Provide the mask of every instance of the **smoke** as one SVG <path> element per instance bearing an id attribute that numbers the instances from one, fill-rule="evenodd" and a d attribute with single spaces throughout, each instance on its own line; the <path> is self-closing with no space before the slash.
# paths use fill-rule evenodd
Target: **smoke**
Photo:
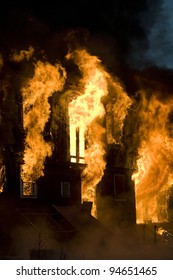
<path id="1" fill-rule="evenodd" d="M 56 216 L 56 212 L 51 216 L 52 210 L 50 207 L 49 209 L 44 205 L 38 205 L 38 200 L 35 205 L 33 202 L 31 203 L 33 207 L 32 209 L 30 203 L 25 202 L 24 204 L 19 204 L 15 202 L 13 198 L 4 198 L 1 195 L 0 200 L 0 207 L 1 215 L 0 220 L 1 224 L 0 229 L 1 242 L 0 247 L 0 259 L 16 259 L 20 260 L 25 259 L 25 260 L 34 259 L 62 259 L 62 254 L 66 246 L 65 243 L 68 235 L 67 231 L 66 233 L 62 232 L 55 222 L 52 222 L 51 217 L 53 220 Z M 29 209 L 29 207 L 31 212 L 28 213 L 27 209 Z M 34 214 L 33 208 L 36 210 Z M 48 211 L 50 211 L 48 215 Z"/>
<path id="2" fill-rule="evenodd" d="M 137 226 L 133 228 L 126 226 L 127 227 L 122 227 L 114 221 L 111 222 L 113 226 L 108 229 L 94 219 L 87 213 L 77 211 L 75 215 L 72 207 L 69 207 L 69 212 L 72 219 L 68 218 L 76 230 L 75 234 L 64 232 L 63 236 L 55 226 L 55 229 L 52 223 L 50 227 L 50 220 L 43 215 L 31 215 L 27 212 L 25 215 L 37 228 L 41 232 L 40 241 L 40 249 L 53 249 L 50 256 L 51 259 L 61 259 L 61 249 L 63 254 L 63 258 L 78 260 L 97 259 L 101 260 L 110 259 L 118 260 L 143 259 L 160 259 L 160 260 L 172 258 L 172 249 L 162 236 L 155 236 L 154 225 Z M 38 249 L 39 232 L 33 228 L 33 227 L 22 215 L 19 220 L 17 220 L 14 227 L 5 233 L 11 233 L 11 243 L 6 246 L 6 250 L 0 252 L 14 256 L 18 259 L 30 259 L 29 250 L 34 249 Z M 0 219 L 5 216 L 4 220 L 15 211 L 10 211 L 14 208 L 10 207 L 8 214 L 4 210 L 1 202 L 1 209 L 3 214 Z M 4 233 L 8 224 L 13 223 L 11 218 L 9 221 L 5 223 L 2 233 Z M 12 252 L 8 252 L 10 245 L 14 248 Z M 65 234 L 67 233 L 67 238 L 64 243 Z M 64 210 L 66 212 L 68 208 L 67 206 Z M 109 210 L 105 214 L 109 215 Z M 57 255 L 53 255 L 55 251 Z"/>
<path id="3" fill-rule="evenodd" d="M 154 225 L 137 226 L 134 228 L 125 227 L 121 229 L 119 225 L 115 223 L 115 231 L 106 228 L 101 224 L 89 215 L 84 212 L 73 215 L 72 225 L 76 223 L 75 232 L 69 232 L 69 221 L 68 224 L 68 230 L 57 228 L 57 223 L 62 222 L 62 217 L 57 216 L 56 225 L 50 218 L 56 219 L 56 213 L 50 214 L 50 209 L 39 206 L 35 204 L 34 208 L 36 212 L 28 212 L 28 205 L 16 205 L 13 199 L 1 199 L 0 205 L 1 215 L 0 219 L 1 223 L 0 232 L 2 241 L 0 244 L 0 259 L 8 259 L 27 260 L 31 259 L 31 255 L 37 250 L 34 259 L 54 259 L 58 260 L 62 259 L 75 260 L 97 260 L 112 260 L 135 260 L 137 259 L 142 260 L 146 259 L 161 260 L 172 259 L 172 248 L 170 243 L 165 240 L 163 236 L 159 235 L 155 235 L 156 231 Z M 73 214 L 73 209 L 69 209 L 70 213 Z M 168 227 L 164 227 L 165 231 Z"/>
<path id="4" fill-rule="evenodd" d="M 67 4 L 65 0 L 58 9 L 53 1 L 47 4 L 41 3 L 37 5 L 31 2 L 25 7 L 19 4 L 13 5 L 10 1 L 10 10 L 6 4 L 3 13 L 1 10 L 1 21 L 4 27 L 0 30 L 1 38 L 1 43 L 0 50 L 4 57 L 8 56 L 12 49 L 17 51 L 26 50 L 31 46 L 36 50 L 40 50 L 45 53 L 48 61 L 53 64 L 58 59 L 65 65 L 69 65 L 64 58 L 68 50 L 67 41 L 70 33 L 78 33 L 78 36 L 75 35 L 76 48 L 80 46 L 85 46 L 88 51 L 99 58 L 109 73 L 113 73 L 119 77 L 129 95 L 133 95 L 136 89 L 136 85 L 133 76 L 132 69 L 142 69 L 152 65 L 157 65 L 165 67 L 165 63 L 160 64 L 164 57 L 171 56 L 171 39 L 167 37 L 170 33 L 168 29 L 168 21 L 164 1 L 160 0 L 155 3 L 147 0 L 137 1 L 133 1 L 133 6 L 126 0 L 121 1 L 119 0 L 114 1 L 110 0 L 105 3 L 82 1 L 78 0 Z M 151 35 L 153 30 L 160 32 L 158 37 L 151 40 Z M 152 59 L 152 55 L 156 55 L 158 49 L 162 54 L 156 58 Z M 167 63 L 172 60 L 167 59 Z M 169 51 L 165 51 L 168 47 Z M 154 48 L 152 44 L 155 44 Z"/>
<path id="5" fill-rule="evenodd" d="M 120 259 L 124 260 L 137 259 L 172 259 L 171 243 L 167 244 L 163 237 L 156 233 L 157 226 L 149 224 L 143 225 L 135 225 L 131 226 L 127 223 L 123 225 L 119 224 L 115 219 L 111 221 L 110 227 L 104 225 L 84 211 L 81 211 L 75 207 L 67 207 L 63 209 L 59 208 L 67 219 L 74 225 L 77 231 L 73 239 L 66 244 L 69 259 L 80 259 L 84 260 L 91 259 L 97 259 L 101 260 L 106 259 Z M 104 214 L 108 216 L 112 214 L 109 206 Z"/>
<path id="6" fill-rule="evenodd" d="M 165 51 L 163 47 L 165 42 L 165 38 L 166 34 L 164 29 L 166 28 L 166 13 L 164 7 L 164 1 L 160 0 L 155 3 L 149 1 L 145 1 L 146 9 L 142 11 L 140 21 L 140 25 L 144 35 L 140 41 L 135 38 L 131 40 L 131 50 L 129 54 L 128 61 L 131 69 L 142 69 L 147 68 L 152 65 L 158 65 L 156 60 L 151 57 L 157 53 Z"/>
<path id="7" fill-rule="evenodd" d="M 134 66 L 138 68 L 142 65 L 147 64 L 148 55 L 147 51 L 152 49 L 152 55 L 154 50 L 162 49 L 162 53 L 166 45 L 159 47 L 164 41 L 163 37 L 165 33 L 159 26 L 169 26 L 165 21 L 165 12 L 164 1 L 160 0 L 155 3 L 147 0 L 137 1 L 133 1 L 133 6 L 126 0 L 108 0 L 105 4 L 98 1 L 82 1 L 78 0 L 71 3 L 64 1 L 58 8 L 53 0 L 46 4 L 43 3 L 37 4 L 31 2 L 25 7 L 16 3 L 16 6 L 10 2 L 10 10 L 7 3 L 1 11 L 1 22 L 4 26 L 0 31 L 2 44 L 0 45 L 3 52 L 8 52 L 12 48 L 26 49 L 28 45 L 33 45 L 34 48 L 39 47 L 43 49 L 50 49 L 52 37 L 57 38 L 62 36 L 60 34 L 65 33 L 70 30 L 83 29 L 87 30 L 91 35 L 92 40 L 96 39 L 101 44 L 97 45 L 97 52 L 100 50 L 102 60 L 109 60 L 109 54 L 106 56 L 107 48 L 111 50 L 111 56 L 116 56 L 116 60 L 119 60 L 121 69 L 121 74 L 124 79 L 129 79 L 126 75 L 126 68 Z M 160 30 L 161 37 L 157 35 L 157 40 L 153 39 L 152 42 L 157 42 L 156 48 L 151 45 L 151 35 L 153 31 Z M 93 49 L 96 48 L 93 44 Z"/>
<path id="8" fill-rule="evenodd" d="M 143 53 L 143 59 L 139 61 L 140 53 L 134 53 L 134 63 L 138 62 L 137 63 L 136 66 L 141 69 L 144 68 L 154 65 L 158 67 L 163 68 L 171 69 L 173 68 L 172 61 L 172 49 L 173 45 L 172 30 L 172 15 L 170 11 L 172 10 L 172 3 L 169 1 L 160 1 L 159 5 L 157 8 L 156 6 L 151 4 L 151 6 L 150 10 L 153 10 L 155 14 L 155 21 L 148 32 L 148 47 L 145 52 L 144 50 Z M 141 55 L 142 53 L 142 48 L 141 50 Z"/>

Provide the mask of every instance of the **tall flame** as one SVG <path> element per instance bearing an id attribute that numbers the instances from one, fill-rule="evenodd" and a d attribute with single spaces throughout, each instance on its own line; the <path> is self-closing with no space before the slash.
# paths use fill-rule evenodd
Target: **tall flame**
<path id="1" fill-rule="evenodd" d="M 146 221 L 157 222 L 164 222 L 168 220 L 168 216 L 167 207 L 170 189 L 173 183 L 173 176 L 172 172 L 173 166 L 173 140 L 168 130 L 168 121 L 169 115 L 173 107 L 173 101 L 162 102 L 153 95 L 148 101 L 144 92 L 142 92 L 142 105 L 140 109 L 140 131 L 141 143 L 138 151 L 139 155 L 137 162 L 137 172 L 132 175 L 135 182 L 136 200 L 136 205 L 137 223 L 145 223 Z"/>
<path id="2" fill-rule="evenodd" d="M 84 89 L 80 96 L 70 102 L 69 107 L 70 124 L 77 128 L 78 127 L 83 130 L 86 134 L 86 138 L 88 143 L 88 146 L 85 152 L 85 162 L 87 165 L 82 175 L 82 199 L 85 200 L 92 201 L 94 206 L 95 190 L 96 186 L 103 176 L 106 163 L 105 164 L 104 156 L 105 152 L 104 145 L 102 140 L 105 130 L 102 125 L 102 119 L 105 113 L 104 107 L 100 99 L 108 93 L 107 87 L 107 83 L 106 79 L 107 73 L 103 69 L 100 64 L 100 60 L 95 56 L 90 55 L 86 50 L 77 50 L 72 53 L 68 55 L 68 58 L 73 58 L 75 62 L 79 67 L 83 75 L 81 82 L 81 87 Z M 95 209 L 91 211 L 95 216 Z"/>
<path id="3" fill-rule="evenodd" d="M 83 76 L 80 82 L 81 87 L 83 90 L 77 97 L 70 102 L 69 107 L 70 125 L 85 132 L 85 136 L 87 144 L 85 151 L 85 163 L 87 165 L 82 174 L 82 200 L 93 201 L 92 215 L 96 216 L 95 193 L 96 186 L 103 177 L 106 164 L 105 159 L 106 130 L 103 124 L 103 119 L 106 113 L 105 108 L 101 99 L 109 94 L 109 89 L 110 87 L 116 96 L 116 103 L 118 107 L 114 106 L 113 105 L 112 112 L 114 114 L 117 126 L 117 131 L 122 129 L 123 120 L 126 114 L 127 107 L 130 105 L 130 100 L 124 92 L 119 81 L 114 81 L 110 75 L 105 70 L 101 64 L 101 61 L 95 56 L 91 55 L 84 49 L 82 50 L 77 50 L 67 55 L 67 58 L 73 58 L 75 62 L 78 66 Z M 111 138 L 110 142 L 115 136 L 110 137 Z M 121 114 L 119 114 L 119 110 L 121 110 Z M 112 141 L 116 142 L 116 138 Z"/>
<path id="4" fill-rule="evenodd" d="M 27 83 L 22 89 L 23 99 L 23 122 L 26 133 L 24 153 L 24 163 L 22 167 L 21 175 L 23 182 L 34 182 L 41 176 L 43 176 L 44 162 L 47 156 L 50 157 L 52 153 L 52 144 L 45 142 L 43 134 L 45 126 L 49 118 L 50 114 L 50 105 L 48 101 L 49 97 L 51 97 L 54 92 L 62 90 L 64 83 L 65 83 L 66 73 L 62 66 L 58 64 L 54 66 L 46 62 L 38 61 L 35 65 L 35 72 L 33 77 Z M 28 194 L 29 190 L 24 189 L 24 194 Z"/>

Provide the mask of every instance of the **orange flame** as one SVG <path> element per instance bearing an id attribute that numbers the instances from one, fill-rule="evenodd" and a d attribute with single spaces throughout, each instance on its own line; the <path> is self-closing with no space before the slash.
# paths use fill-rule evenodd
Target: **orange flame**
<path id="1" fill-rule="evenodd" d="M 152 222 L 164 222 L 168 220 L 167 203 L 169 196 L 169 192 L 173 182 L 172 168 L 173 164 L 173 141 L 167 126 L 169 114 L 173 106 L 173 102 L 169 100 L 169 101 L 163 103 L 154 96 L 147 100 L 143 91 L 142 96 L 142 107 L 140 113 L 141 122 L 140 129 L 140 135 L 142 138 L 138 153 L 139 153 L 139 157 L 137 161 L 137 172 L 133 174 L 132 178 L 135 182 L 136 200 L 136 205 L 137 223 L 144 223 L 148 220 Z"/>
<path id="2" fill-rule="evenodd" d="M 66 73 L 64 69 L 59 65 L 54 66 L 46 62 L 38 61 L 35 65 L 35 72 L 34 77 L 27 82 L 26 86 L 22 88 L 23 100 L 23 120 L 24 128 L 26 132 L 25 146 L 24 153 L 24 163 L 22 167 L 21 175 L 23 182 L 34 182 L 41 176 L 43 176 L 44 162 L 47 156 L 50 157 L 52 153 L 52 144 L 45 142 L 43 135 L 44 129 L 50 115 L 50 105 L 48 99 L 54 92 L 62 90 L 66 77 Z M 28 194 L 29 190 L 24 190 L 24 194 Z"/>
<path id="3" fill-rule="evenodd" d="M 32 56 L 34 52 L 34 48 L 31 46 L 30 45 L 29 50 L 21 50 L 18 54 L 16 50 L 13 54 L 12 53 L 11 59 L 16 62 L 20 62 L 24 60 L 25 59 L 28 61 Z"/>
<path id="4" fill-rule="evenodd" d="M 117 126 L 115 130 L 122 130 L 123 122 L 128 107 L 131 103 L 130 99 L 123 90 L 119 81 L 114 81 L 101 65 L 101 61 L 95 56 L 90 55 L 86 50 L 77 50 L 67 55 L 67 59 L 73 58 L 75 62 L 78 66 L 82 73 L 83 77 L 80 82 L 81 86 L 83 90 L 76 99 L 74 99 L 70 102 L 69 107 L 70 125 L 82 129 L 85 133 L 87 145 L 85 152 L 85 162 L 87 165 L 82 174 L 82 200 L 93 201 L 92 215 L 96 217 L 95 194 L 96 186 L 103 177 L 106 164 L 104 157 L 105 156 L 106 130 L 102 123 L 106 113 L 105 108 L 101 99 L 109 94 L 108 88 L 112 89 L 113 93 L 116 97 L 115 105 L 111 108 L 111 112 L 114 116 L 114 122 L 109 124 L 111 127 L 113 123 Z M 108 142 L 115 142 L 121 140 L 116 135 L 109 132 Z"/>
<path id="5" fill-rule="evenodd" d="M 157 230 L 157 234 L 162 235 L 166 232 L 168 232 L 162 228 L 158 228 Z"/>

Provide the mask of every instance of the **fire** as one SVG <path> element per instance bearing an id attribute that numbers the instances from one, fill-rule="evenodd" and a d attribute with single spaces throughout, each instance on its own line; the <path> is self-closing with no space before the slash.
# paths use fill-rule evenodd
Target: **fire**
<path id="1" fill-rule="evenodd" d="M 158 228 L 157 230 L 157 234 L 162 235 L 167 231 L 162 228 Z"/>
<path id="2" fill-rule="evenodd" d="M 13 54 L 12 53 L 11 59 L 16 62 L 20 62 L 25 59 L 28 60 L 31 58 L 34 52 L 34 49 L 31 45 L 28 50 L 21 50 L 18 54 L 16 50 Z"/>
<path id="3" fill-rule="evenodd" d="M 142 92 L 142 102 L 139 114 L 140 121 L 139 136 L 141 140 L 139 149 L 138 151 L 139 157 L 137 161 L 137 172 L 133 174 L 133 179 L 135 183 L 136 201 L 136 205 L 137 223 L 145 223 L 146 221 L 157 222 L 164 222 L 168 220 L 167 204 L 169 196 L 170 189 L 173 183 L 172 167 L 173 165 L 173 140 L 168 128 L 168 121 L 169 115 L 173 107 L 173 102 L 170 100 L 162 102 L 154 95 L 147 100 L 145 92 Z"/>
<path id="4" fill-rule="evenodd" d="M 173 237 L 173 235 L 171 233 L 164 229 L 160 227 L 160 228 L 157 229 L 157 234 L 163 236 L 163 238 L 164 238 L 166 242 L 171 242 L 170 245 L 172 243 Z"/>
<path id="5" fill-rule="evenodd" d="M 45 125 L 49 119 L 50 113 L 50 105 L 48 101 L 49 97 L 56 91 L 61 91 L 65 82 L 66 74 L 65 70 L 62 66 L 58 64 L 54 66 L 46 62 L 38 61 L 35 65 L 35 72 L 33 78 L 30 79 L 22 89 L 23 101 L 23 123 L 26 133 L 24 153 L 24 163 L 22 167 L 21 177 L 23 182 L 35 182 L 39 177 L 43 175 L 44 164 L 46 157 L 50 157 L 52 153 L 52 144 L 45 141 L 43 136 Z M 24 189 L 24 194 L 27 195 L 31 192 L 28 188 Z"/>
<path id="6" fill-rule="evenodd" d="M 0 193 L 4 191 L 4 189 L 6 182 L 6 170 L 5 165 L 4 165 L 0 163 Z"/>
<path id="7" fill-rule="evenodd" d="M 117 79 L 115 82 L 108 72 L 106 72 L 99 59 L 95 56 L 91 55 L 84 49 L 82 50 L 77 50 L 67 55 L 67 59 L 73 59 L 78 66 L 83 76 L 80 82 L 80 88 L 82 88 L 78 94 L 78 96 L 70 102 L 69 107 L 70 126 L 73 127 L 70 132 L 71 142 L 71 154 L 74 159 L 75 149 L 75 143 L 76 139 L 74 130 L 80 129 L 85 135 L 87 145 L 84 151 L 84 146 L 80 147 L 79 154 L 85 155 L 85 163 L 87 165 L 82 174 L 82 200 L 93 202 L 92 216 L 96 216 L 95 196 L 96 186 L 100 181 L 104 174 L 104 170 L 106 166 L 105 157 L 106 134 L 106 130 L 103 124 L 103 122 L 106 112 L 105 107 L 102 102 L 102 98 L 108 96 L 111 87 L 111 95 L 114 95 L 115 104 L 111 107 L 111 112 L 114 116 L 114 125 L 116 125 L 115 131 L 119 131 L 122 130 L 123 122 L 124 118 L 131 103 L 130 99 L 123 90 L 119 81 Z M 117 137 L 118 134 L 109 132 L 107 139 L 109 143 L 113 142 L 120 141 L 120 137 Z M 109 125 L 112 126 L 111 120 Z"/>
<path id="8" fill-rule="evenodd" d="M 78 128 L 84 132 L 82 133 L 86 133 L 86 141 L 88 142 L 88 146 L 85 152 L 85 162 L 87 165 L 82 175 L 82 200 L 92 201 L 94 206 L 95 192 L 95 188 L 97 184 L 101 179 L 103 175 L 105 166 L 106 164 L 104 158 L 105 151 L 103 141 L 102 143 L 102 138 L 105 132 L 102 123 L 102 119 L 105 113 L 104 107 L 100 99 L 108 93 L 107 84 L 106 78 L 107 74 L 101 66 L 100 61 L 96 56 L 93 56 L 86 52 L 86 50 L 78 50 L 70 54 L 68 54 L 67 58 L 73 58 L 75 62 L 79 67 L 83 75 L 83 77 L 80 83 L 83 90 L 79 96 L 75 99 L 70 102 L 69 107 L 70 125 L 77 129 Z M 92 214 L 96 215 L 95 210 L 95 206 Z"/>

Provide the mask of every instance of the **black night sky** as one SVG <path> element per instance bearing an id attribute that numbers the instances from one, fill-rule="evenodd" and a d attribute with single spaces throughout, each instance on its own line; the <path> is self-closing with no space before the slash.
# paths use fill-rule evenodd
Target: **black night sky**
<path id="1" fill-rule="evenodd" d="M 97 55 L 110 70 L 117 73 L 125 84 L 130 83 L 131 69 L 144 70 L 152 67 L 167 70 L 173 69 L 172 54 L 173 45 L 172 32 L 172 18 L 171 13 L 172 5 L 171 1 L 160 0 L 152 1 L 145 0 L 137 1 L 118 0 L 96 1 L 85 1 L 77 0 L 75 1 L 32 1 L 26 2 L 10 1 L 6 1 L 0 12 L 0 36 L 1 38 L 0 51 L 3 57 L 8 56 L 11 51 L 15 49 L 27 49 L 31 44 L 35 48 L 41 49 L 45 51 L 50 60 L 61 59 L 67 51 L 67 45 L 64 41 L 69 31 L 74 31 L 78 33 L 80 43 L 87 45 L 93 54 Z"/>
<path id="2" fill-rule="evenodd" d="M 166 8 L 164 0 L 151 1 L 144 0 L 138 1 L 117 0 L 99 1 L 78 1 L 51 1 L 47 2 L 41 1 L 20 2 L 20 4 L 16 1 L 6 1 L 4 7 L 0 10 L 1 40 L 1 49 L 13 47 L 28 43 L 34 39 L 41 45 L 50 35 L 71 29 L 82 28 L 86 29 L 94 36 L 106 34 L 112 37 L 116 42 L 118 51 L 123 53 L 124 58 L 134 51 L 141 48 L 145 52 L 152 46 L 151 37 L 151 31 L 155 28 L 160 34 L 158 48 L 163 50 L 163 44 L 169 34 L 171 17 L 167 10 L 171 10 L 171 6 Z M 171 44 L 170 35 L 167 44 Z M 170 1 L 166 1 L 168 6 Z"/>

